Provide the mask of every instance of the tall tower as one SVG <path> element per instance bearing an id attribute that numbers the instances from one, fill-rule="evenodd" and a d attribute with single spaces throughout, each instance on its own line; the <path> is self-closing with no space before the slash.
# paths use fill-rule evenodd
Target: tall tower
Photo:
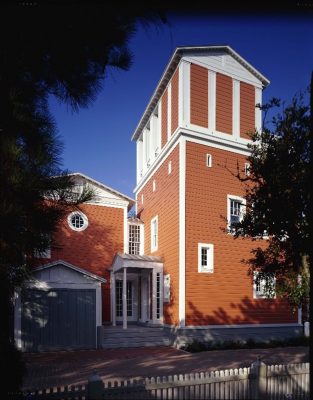
<path id="1" fill-rule="evenodd" d="M 238 168 L 243 173 L 249 174 L 248 155 L 249 132 L 261 129 L 261 110 L 255 105 L 262 102 L 262 90 L 269 84 L 269 80 L 253 67 L 229 46 L 178 47 L 169 62 L 132 136 L 137 145 L 137 184 L 135 188 L 137 215 L 144 224 L 144 254 L 161 257 L 164 264 L 164 285 L 163 323 L 167 326 L 202 329 L 235 327 L 249 329 L 253 327 L 265 327 L 287 328 L 297 324 L 297 317 L 292 314 L 284 301 L 264 298 L 261 287 L 255 287 L 252 277 L 248 275 L 247 266 L 241 260 L 250 258 L 255 243 L 248 239 L 235 239 L 232 233 L 231 225 L 242 217 L 245 207 L 244 186 L 235 176 Z M 261 245 L 267 245 L 264 239 Z"/>

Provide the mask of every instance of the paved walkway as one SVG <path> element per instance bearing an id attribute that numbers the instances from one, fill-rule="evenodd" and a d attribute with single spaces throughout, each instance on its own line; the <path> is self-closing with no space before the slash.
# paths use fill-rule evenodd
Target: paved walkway
<path id="1" fill-rule="evenodd" d="M 73 385 L 85 383 L 92 371 L 96 370 L 103 380 L 120 380 L 130 378 L 139 378 L 151 376 L 160 376 L 204 371 L 246 367 L 256 360 L 259 355 L 266 364 L 280 364 L 309 362 L 309 347 L 291 347 L 267 349 L 255 349 L 233 350 L 214 351 L 195 353 L 189 353 L 169 347 L 145 348 L 114 349 L 106 350 L 91 350 L 28 354 L 24 355 L 28 372 L 24 382 L 24 389 L 37 388 L 45 388 L 63 385 Z"/>

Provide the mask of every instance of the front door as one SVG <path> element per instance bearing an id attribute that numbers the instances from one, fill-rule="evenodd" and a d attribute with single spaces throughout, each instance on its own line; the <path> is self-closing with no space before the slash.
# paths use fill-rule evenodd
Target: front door
<path id="1" fill-rule="evenodd" d="M 137 282 L 136 280 L 127 280 L 127 297 L 126 295 L 127 303 L 127 321 L 137 321 L 138 317 Z M 123 290 L 123 280 L 116 280 L 116 321 L 122 321 L 123 313 L 123 304 L 122 300 Z"/>

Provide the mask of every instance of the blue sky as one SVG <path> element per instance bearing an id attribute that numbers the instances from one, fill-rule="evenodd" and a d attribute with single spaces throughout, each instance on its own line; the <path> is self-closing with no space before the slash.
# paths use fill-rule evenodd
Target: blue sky
<path id="1" fill-rule="evenodd" d="M 131 136 L 176 46 L 190 45 L 228 44 L 272 82 L 264 92 L 264 102 L 273 97 L 280 98 L 288 103 L 296 92 L 303 91 L 308 87 L 313 66 L 313 23 L 312 16 L 272 15 L 241 14 L 230 15 L 216 14 L 203 16 L 169 15 L 169 25 L 145 28 L 139 27 L 138 31 L 130 41 L 129 46 L 133 54 L 133 63 L 129 71 L 108 70 L 102 92 L 90 107 L 74 113 L 64 105 L 59 105 L 52 99 L 51 110 L 56 120 L 60 137 L 64 144 L 63 159 L 63 166 L 73 172 L 81 172 L 132 197 L 135 184 L 135 143 L 131 142 Z"/>

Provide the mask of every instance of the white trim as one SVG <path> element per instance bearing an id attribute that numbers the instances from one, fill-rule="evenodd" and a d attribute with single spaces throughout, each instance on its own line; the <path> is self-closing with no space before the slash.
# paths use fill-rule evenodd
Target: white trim
<path id="1" fill-rule="evenodd" d="M 218 142 L 225 143 L 233 143 L 234 145 L 241 144 L 245 146 L 253 141 L 249 140 L 251 139 L 246 139 L 240 136 L 236 137 L 234 135 L 219 131 L 215 130 L 216 131 L 211 131 L 207 128 L 192 124 L 190 124 L 188 128 L 194 132 L 194 133 L 198 133 L 203 134 L 209 137 L 215 137 Z"/>
<path id="2" fill-rule="evenodd" d="M 151 241 L 150 246 L 151 250 L 151 254 L 152 253 L 158 250 L 158 234 L 159 230 L 158 219 L 158 214 L 151 219 L 150 226 L 151 233 L 150 231 Z M 154 237 L 156 237 L 156 243 L 154 246 Z M 156 228 L 156 233 L 153 229 Z M 153 227 L 154 225 L 154 228 Z"/>
<path id="3" fill-rule="evenodd" d="M 124 253 L 128 253 L 128 222 L 127 209 L 125 206 L 124 211 L 124 222 L 123 224 L 124 228 L 124 232 L 123 236 L 124 244 L 123 249 L 124 247 Z"/>
<path id="4" fill-rule="evenodd" d="M 200 133 L 196 133 L 192 131 L 186 132 L 181 133 L 186 137 L 186 140 L 195 143 L 206 145 L 215 148 L 231 152 L 237 154 L 248 156 L 252 153 L 245 145 L 238 147 L 238 143 L 232 142 L 228 142 L 228 143 L 224 141 L 222 142 L 214 136 L 204 135 Z"/>
<path id="5" fill-rule="evenodd" d="M 114 203 L 114 199 L 112 202 L 108 201 L 102 202 L 103 203 L 93 202 L 87 202 L 83 204 L 85 204 L 97 206 L 112 208 L 128 208 L 128 206 L 125 202 L 118 204 L 119 203 Z"/>
<path id="6" fill-rule="evenodd" d="M 256 107 L 255 110 L 255 124 L 256 130 L 260 132 L 262 128 L 262 113 L 261 109 Z M 255 104 L 258 104 L 262 105 L 262 91 L 261 89 L 256 87 L 255 90 Z"/>
<path id="7" fill-rule="evenodd" d="M 227 328 L 231 329 L 250 328 L 262 328 L 283 327 L 301 327 L 302 325 L 303 324 L 293 323 L 281 323 L 279 324 L 244 324 L 240 325 L 236 324 L 232 325 L 227 324 L 223 325 L 203 325 L 197 326 L 191 325 L 186 326 L 182 329 L 186 330 L 193 329 L 200 329 L 198 330 L 205 329 L 223 329 Z M 179 329 L 180 327 L 176 325 L 164 324 L 163 325 L 164 327 L 169 328 L 175 329 Z"/>
<path id="8" fill-rule="evenodd" d="M 181 60 L 180 65 L 180 73 L 181 71 L 180 77 L 179 96 L 180 100 L 179 115 L 179 122 L 180 120 L 179 126 L 184 127 L 188 126 L 190 122 L 190 63 L 184 60 Z"/>
<path id="9" fill-rule="evenodd" d="M 138 123 L 132 136 L 131 140 L 136 140 L 150 115 L 153 111 L 155 105 L 163 93 L 167 83 L 170 79 L 173 71 L 182 59 L 188 60 L 188 54 L 195 54 L 195 52 L 201 52 L 208 55 L 215 51 L 224 52 L 230 55 L 238 61 L 246 69 L 252 73 L 260 83 L 258 86 L 262 87 L 262 85 L 265 87 L 271 82 L 256 69 L 229 46 L 196 46 L 180 47 L 176 48 L 161 77 Z M 244 81 L 241 77 L 240 80 Z"/>
<path id="10" fill-rule="evenodd" d="M 243 207 L 241 209 L 241 214 L 239 217 L 239 221 L 241 221 L 245 212 L 246 200 L 242 197 L 235 195 L 227 194 L 227 229 L 229 234 L 232 234 L 230 224 L 230 210 L 231 212 L 230 201 L 232 200 L 237 201 L 241 203 Z"/>
<path id="11" fill-rule="evenodd" d="M 171 128 L 171 103 L 172 99 L 171 90 L 171 82 L 169 82 L 168 87 L 168 96 L 167 111 L 168 115 L 167 116 L 167 142 L 169 141 L 172 135 Z"/>
<path id="12" fill-rule="evenodd" d="M 140 224 L 140 247 L 139 249 L 140 255 L 144 255 L 144 236 L 145 238 L 144 233 L 144 224 Z"/>
<path id="13" fill-rule="evenodd" d="M 213 273 L 214 271 L 214 245 L 212 244 L 202 243 L 198 243 L 198 273 Z M 204 248 L 208 249 L 207 256 L 207 267 L 202 266 L 202 249 Z"/>
<path id="14" fill-rule="evenodd" d="M 206 166 L 209 168 L 213 167 L 212 166 L 212 155 L 208 153 L 206 155 Z"/>
<path id="15" fill-rule="evenodd" d="M 240 82 L 237 80 L 233 79 L 233 85 L 232 112 L 232 127 L 233 135 L 237 140 L 240 136 Z"/>
<path id="16" fill-rule="evenodd" d="M 208 71 L 208 126 L 209 130 L 214 131 L 216 131 L 216 72 L 209 70 Z"/>
<path id="17" fill-rule="evenodd" d="M 170 141 L 170 145 L 169 143 L 164 147 L 163 148 L 159 156 L 155 161 L 148 172 L 147 173 L 143 178 L 139 184 L 135 187 L 134 192 L 137 193 L 141 191 L 146 184 L 151 178 L 158 170 L 163 164 L 166 160 L 171 154 L 179 143 L 178 139 L 176 142 L 176 140 L 179 136 L 178 129 L 172 137 Z M 175 144 L 172 146 L 173 142 Z"/>
<path id="18" fill-rule="evenodd" d="M 67 220 L 68 226 L 74 231 L 80 232 L 85 230 L 88 226 L 89 224 L 88 219 L 86 215 L 80 211 L 75 211 L 73 212 L 72 212 L 68 215 Z M 74 216 L 77 215 L 81 217 L 83 221 L 83 226 L 78 228 L 72 225 L 72 221 L 71 220 L 73 216 Z"/>
<path id="19" fill-rule="evenodd" d="M 200 127 L 196 126 L 194 130 L 185 128 L 184 129 L 178 128 L 172 136 L 170 140 L 163 148 L 161 152 L 145 175 L 135 188 L 133 192 L 137 193 L 141 190 L 154 173 L 160 168 L 162 164 L 175 148 L 179 142 L 179 138 L 183 137 L 187 140 L 196 143 L 207 145 L 211 147 L 220 149 L 247 156 L 251 155 L 251 150 L 247 148 L 247 143 L 251 142 L 251 141 L 241 138 L 236 141 L 233 140 L 231 135 L 224 135 L 228 137 L 222 137 L 223 134 L 218 132 L 215 133 L 209 132 L 207 128 L 203 128 L 203 131 L 200 131 Z"/>
<path id="20" fill-rule="evenodd" d="M 185 293 L 186 278 L 185 275 L 185 241 L 186 237 L 185 232 L 186 227 L 185 226 L 185 214 L 186 212 L 185 207 L 186 197 L 185 199 L 186 191 L 186 141 L 184 137 L 180 137 L 179 156 L 179 323 L 181 327 L 185 327 L 185 300 L 186 302 Z"/>
<path id="21" fill-rule="evenodd" d="M 153 179 L 152 186 L 152 191 L 155 192 L 156 190 L 156 181 L 157 180 Z"/>
<path id="22" fill-rule="evenodd" d="M 79 172 L 75 172 L 68 175 L 74 177 L 79 176 L 83 178 L 88 181 L 89 181 L 98 186 L 112 193 L 121 197 L 125 200 L 130 203 L 134 203 L 134 199 L 131 198 L 112 188 L 102 183 L 95 180 L 84 174 Z"/>
<path id="23" fill-rule="evenodd" d="M 245 76 L 241 75 L 242 74 L 237 74 L 227 68 L 225 70 L 225 65 L 220 64 L 221 67 L 219 67 L 215 64 L 204 62 L 203 62 L 196 54 L 184 57 L 185 60 L 191 63 L 202 67 L 212 71 L 216 73 L 220 73 L 233 79 L 235 79 L 241 81 L 259 88 L 263 87 L 262 83 L 257 77 L 254 81 L 254 79 L 250 79 L 250 77 L 245 74 Z"/>

